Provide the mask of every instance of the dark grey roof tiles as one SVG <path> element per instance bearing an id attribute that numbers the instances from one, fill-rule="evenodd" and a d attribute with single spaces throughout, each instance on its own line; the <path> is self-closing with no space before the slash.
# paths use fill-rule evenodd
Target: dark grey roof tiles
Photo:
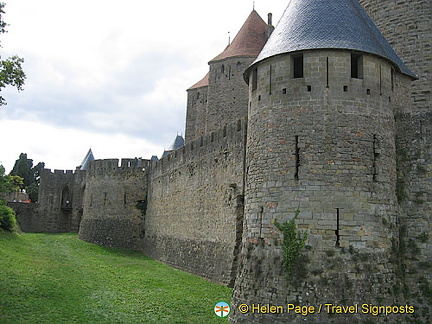
<path id="1" fill-rule="evenodd" d="M 166 156 L 171 152 L 177 150 L 183 146 L 185 142 L 183 137 L 181 136 L 183 135 L 177 135 L 173 143 L 169 148 L 168 150 L 164 150 L 164 151 L 161 157 L 162 158 Z"/>
<path id="2" fill-rule="evenodd" d="M 399 68 L 400 72 L 413 78 L 417 77 L 405 65 L 395 52 L 357 0 L 290 0 L 288 6 L 270 38 L 253 64 L 268 58 L 280 54 L 298 51 L 317 49 L 343 49 L 360 51 L 378 55 L 391 61 Z"/>
<path id="3" fill-rule="evenodd" d="M 91 147 L 88 152 L 82 162 L 80 166 L 80 170 L 88 170 L 88 167 L 90 162 L 95 160 L 94 156 L 92 152 Z"/>

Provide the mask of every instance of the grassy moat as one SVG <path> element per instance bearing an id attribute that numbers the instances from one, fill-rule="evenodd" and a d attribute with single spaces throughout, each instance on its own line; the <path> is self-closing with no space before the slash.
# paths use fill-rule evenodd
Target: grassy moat
<path id="1" fill-rule="evenodd" d="M 209 282 L 201 278 L 167 266 L 138 252 L 103 247 L 81 241 L 75 233 L 61 234 L 12 234 L 0 232 L 0 323 L 214 323 L 228 322 L 214 314 L 214 305 L 220 301 L 230 302 L 232 289 Z"/>

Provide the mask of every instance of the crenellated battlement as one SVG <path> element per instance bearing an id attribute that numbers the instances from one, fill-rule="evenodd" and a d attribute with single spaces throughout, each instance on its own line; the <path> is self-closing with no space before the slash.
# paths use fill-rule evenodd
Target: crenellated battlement
<path id="1" fill-rule="evenodd" d="M 66 170 L 54 169 L 53 171 L 50 169 L 45 168 L 40 172 L 47 176 L 50 175 L 61 175 L 72 174 L 77 173 L 82 171 L 78 170 Z"/>
<path id="2" fill-rule="evenodd" d="M 178 150 L 171 152 L 166 156 L 157 161 L 152 163 L 152 176 L 156 176 L 169 170 L 172 170 L 185 163 L 189 163 L 200 159 L 204 156 L 223 151 L 224 154 L 230 154 L 229 148 L 237 145 L 240 143 L 244 143 L 247 130 L 247 123 L 246 119 L 240 119 L 235 122 L 226 125 L 213 132 L 202 136 L 186 144 Z"/>
<path id="3" fill-rule="evenodd" d="M 119 176 L 123 176 L 127 174 L 135 173 L 139 173 L 146 172 L 148 169 L 150 164 L 150 160 L 143 159 L 139 158 L 124 158 L 120 160 L 118 159 L 109 159 L 95 160 L 90 162 L 88 172 L 88 177 Z"/>
<path id="4" fill-rule="evenodd" d="M 243 45 L 260 43 L 238 40 L 250 40 L 271 25 L 271 15 L 267 25 L 253 10 L 238 39 L 229 45 L 223 53 L 209 62 L 210 70 L 207 76 L 188 90 L 185 145 L 169 152 L 158 161 L 136 158 L 94 160 L 91 151 L 75 171 L 43 169 L 41 173 L 40 202 L 32 227 L 44 231 L 69 231 L 79 228 L 80 239 L 102 245 L 138 249 L 155 259 L 234 288 L 230 318 L 234 322 L 296 322 L 306 320 L 299 314 L 238 314 L 239 303 L 282 305 L 295 300 L 300 305 L 316 305 L 326 302 L 345 305 L 361 302 L 379 305 L 416 304 L 416 314 L 428 323 L 432 312 L 430 305 L 432 233 L 431 221 L 432 209 L 432 121 L 429 67 L 431 31 L 427 23 L 432 7 L 430 0 L 407 1 L 361 0 L 391 42 L 387 42 L 369 20 L 358 2 L 341 0 L 305 2 L 301 0 L 291 0 L 274 33 L 256 53 L 244 52 Z M 291 224 L 292 219 L 299 232 L 307 233 L 306 245 L 296 260 L 285 259 L 291 246 L 277 224 Z M 404 321 L 405 317 L 365 317 L 361 314 L 335 314 L 329 318 L 325 313 L 307 317 L 310 322 Z M 290 279 L 285 270 L 287 260 L 295 269 Z M 392 51 L 393 44 L 405 63 Z M 409 294 L 401 294 L 408 287 Z"/>

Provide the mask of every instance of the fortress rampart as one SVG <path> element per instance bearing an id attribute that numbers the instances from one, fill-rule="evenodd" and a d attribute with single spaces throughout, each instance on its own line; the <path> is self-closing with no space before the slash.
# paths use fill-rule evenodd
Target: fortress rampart
<path id="1" fill-rule="evenodd" d="M 119 159 L 92 160 L 87 171 L 86 186 L 84 197 L 84 210 L 79 233 L 79 237 L 86 241 L 107 246 L 115 246 L 133 249 L 141 249 L 143 235 L 143 217 L 147 200 L 147 181 L 149 161 L 140 159 L 122 159 L 119 166 Z"/>
<path id="2" fill-rule="evenodd" d="M 220 126 L 245 117 L 247 116 L 248 98 L 248 89 L 243 78 L 243 71 L 254 61 L 255 57 L 235 57 L 217 61 L 210 61 L 208 96 L 208 104 L 205 122 L 207 133 L 219 129 Z"/>
<path id="3" fill-rule="evenodd" d="M 403 1 L 383 0 L 360 0 L 360 2 L 398 54 L 411 69 L 420 78 L 412 83 L 411 96 L 414 103 L 409 106 L 414 107 L 418 110 L 430 110 L 432 101 L 432 81 L 431 77 L 432 55 L 432 30 L 431 26 L 432 8 L 432 2 L 427 0 Z"/>
<path id="4" fill-rule="evenodd" d="M 224 52 L 211 61 L 208 75 L 188 90 L 186 130 L 186 145 L 157 161 L 137 159 L 109 159 L 90 162 L 87 171 L 42 171 L 38 222 L 25 223 L 36 230 L 53 232 L 79 229 L 79 237 L 89 242 L 140 250 L 150 256 L 168 264 L 234 288 L 231 321 L 249 323 L 273 322 L 358 323 L 366 321 L 395 322 L 406 318 L 347 314 L 303 316 L 299 314 L 240 314 L 237 307 L 240 303 L 279 305 L 294 303 L 302 306 L 329 303 L 346 306 L 365 303 L 376 305 L 415 305 L 415 313 L 405 319 L 431 321 L 432 201 L 432 128 L 430 68 L 431 56 L 431 1 L 360 0 L 408 67 L 396 55 L 357 1 L 292 0 L 270 39 L 265 38 L 253 56 L 246 50 L 255 36 L 262 36 L 272 29 L 253 11 L 239 34 Z M 300 256 L 292 263 L 292 277 L 285 269 L 285 248 L 292 248 L 276 225 L 292 220 L 296 214 L 294 231 L 307 233 L 306 245 L 297 251 Z M 22 214 L 30 212 L 22 205 Z"/>
<path id="5" fill-rule="evenodd" d="M 174 266 L 227 285 L 232 285 L 236 272 L 236 256 L 241 237 L 243 216 L 244 164 L 246 126 L 245 119 L 225 126 L 217 131 L 190 142 L 180 149 L 170 154 L 152 165 L 149 179 L 148 206 L 145 218 L 145 228 L 144 253 Z"/>
<path id="6" fill-rule="evenodd" d="M 76 177 L 85 177 L 85 173 L 77 169 L 75 173 L 71 170 L 55 170 L 52 173 L 50 169 L 43 169 L 41 175 L 41 181 L 39 191 L 39 202 L 38 215 L 40 228 L 33 229 L 38 232 L 67 232 L 73 230 L 78 230 L 79 218 L 80 216 L 79 211 L 80 207 L 79 202 L 79 182 L 75 181 Z"/>

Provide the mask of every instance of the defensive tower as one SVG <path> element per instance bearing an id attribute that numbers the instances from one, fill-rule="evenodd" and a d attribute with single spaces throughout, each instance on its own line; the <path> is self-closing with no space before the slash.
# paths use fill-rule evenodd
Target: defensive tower
<path id="1" fill-rule="evenodd" d="M 394 112 L 409 104 L 407 100 L 411 80 L 416 78 L 396 54 L 357 1 L 292 0 L 272 35 L 254 63 L 245 71 L 245 78 L 249 85 L 249 114 L 246 159 L 245 218 L 240 270 L 235 284 L 233 321 L 260 322 L 262 317 L 250 313 L 245 315 L 237 312 L 239 303 L 283 305 L 295 301 L 304 305 L 316 305 L 323 301 L 334 304 L 360 304 L 365 300 L 373 304 L 386 299 L 390 304 L 393 300 L 388 292 L 392 289 L 396 264 L 390 262 L 392 246 L 397 235 L 396 158 Z M 295 270 L 288 279 L 283 268 L 284 256 L 283 236 L 274 224 L 291 220 L 297 212 L 296 227 L 308 233 L 307 246 L 293 266 Z M 278 314 L 274 317 L 265 316 L 270 322 L 304 320 L 301 314 Z M 317 314 L 306 319 L 311 322 L 323 322 L 323 318 Z M 361 314 L 337 316 L 337 320 L 346 320 Z"/>
<path id="2" fill-rule="evenodd" d="M 248 94 L 248 89 L 243 79 L 243 72 L 255 59 L 263 47 L 273 29 L 270 13 L 267 25 L 254 9 L 250 14 L 232 42 L 226 47 L 224 51 L 209 62 L 210 71 L 203 79 L 188 89 L 188 95 L 186 129 L 185 137 L 187 142 L 214 131 L 224 125 L 247 116 Z"/>
<path id="3" fill-rule="evenodd" d="M 119 159 L 107 159 L 105 160 L 94 160 L 88 166 L 84 199 L 83 216 L 80 224 L 79 237 L 85 241 L 107 246 L 115 246 L 133 249 L 142 249 L 144 213 L 146 209 L 147 199 L 147 180 L 150 161 L 141 159 L 122 159 L 119 166 Z"/>

